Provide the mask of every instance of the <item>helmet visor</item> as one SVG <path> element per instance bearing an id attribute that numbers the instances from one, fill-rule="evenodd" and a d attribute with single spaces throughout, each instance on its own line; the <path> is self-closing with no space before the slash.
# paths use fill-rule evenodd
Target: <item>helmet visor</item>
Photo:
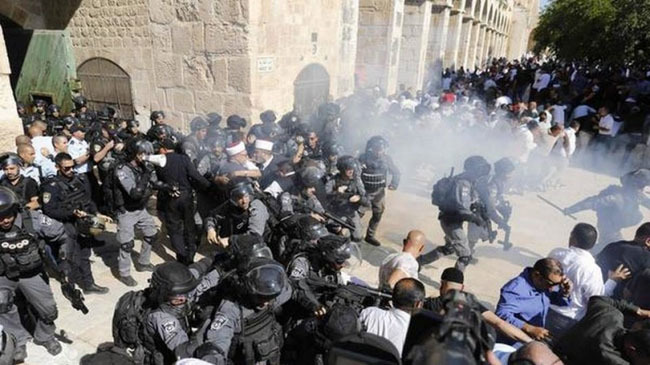
<path id="1" fill-rule="evenodd" d="M 266 264 L 254 268 L 247 273 L 246 277 L 251 294 L 268 298 L 276 297 L 281 293 L 285 285 L 286 275 L 281 266 L 272 264 Z"/>

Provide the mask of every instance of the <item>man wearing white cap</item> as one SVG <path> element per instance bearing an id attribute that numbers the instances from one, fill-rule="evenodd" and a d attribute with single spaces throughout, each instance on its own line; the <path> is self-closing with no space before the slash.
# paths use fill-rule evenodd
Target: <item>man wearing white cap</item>
<path id="1" fill-rule="evenodd" d="M 261 177 L 259 182 L 261 190 L 267 188 L 272 183 L 278 169 L 277 165 L 280 161 L 273 153 L 273 142 L 268 140 L 258 139 L 255 142 L 255 148 L 253 156 L 253 160 L 258 164 L 258 166 L 261 171 Z"/>
<path id="2" fill-rule="evenodd" d="M 229 179 L 236 177 L 246 177 L 254 179 L 257 179 L 261 177 L 261 173 L 258 167 L 253 162 L 249 160 L 247 152 L 244 143 L 240 141 L 227 145 L 226 152 L 229 160 L 222 166 L 218 173 L 218 175 L 227 177 Z"/>

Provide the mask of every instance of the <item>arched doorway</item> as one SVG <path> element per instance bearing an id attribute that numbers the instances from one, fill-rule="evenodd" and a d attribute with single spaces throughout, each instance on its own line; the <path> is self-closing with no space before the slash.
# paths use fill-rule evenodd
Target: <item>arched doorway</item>
<path id="1" fill-rule="evenodd" d="M 101 58 L 93 58 L 86 61 L 79 66 L 77 72 L 77 76 L 81 84 L 81 94 L 88 99 L 89 109 L 99 111 L 108 106 L 116 108 L 119 112 L 120 117 L 128 119 L 134 119 L 134 111 L 130 77 L 122 68 L 115 63 L 107 59 Z"/>
<path id="2" fill-rule="evenodd" d="M 322 65 L 314 63 L 306 66 L 298 75 L 294 83 L 294 111 L 298 113 L 302 118 L 306 118 L 316 111 L 319 105 L 328 101 L 330 82 L 330 78 L 328 72 Z"/>

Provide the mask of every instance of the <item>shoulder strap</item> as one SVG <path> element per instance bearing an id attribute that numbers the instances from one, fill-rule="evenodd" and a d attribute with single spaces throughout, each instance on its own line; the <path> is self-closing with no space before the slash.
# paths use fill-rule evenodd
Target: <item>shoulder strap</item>
<path id="1" fill-rule="evenodd" d="M 30 235 L 35 236 L 36 232 L 33 225 L 33 221 L 31 215 L 28 211 L 24 210 L 21 210 L 22 223 L 24 228 Z"/>

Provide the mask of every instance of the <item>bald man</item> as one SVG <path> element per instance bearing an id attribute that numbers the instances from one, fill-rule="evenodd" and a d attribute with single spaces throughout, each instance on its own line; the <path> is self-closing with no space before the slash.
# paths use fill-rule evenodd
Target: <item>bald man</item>
<path id="1" fill-rule="evenodd" d="M 411 230 L 404 239 L 402 252 L 392 254 L 386 257 L 382 263 L 379 272 L 379 287 L 383 289 L 392 289 L 399 280 L 405 278 L 418 278 L 418 266 L 417 259 L 420 255 L 424 247 L 426 239 L 424 233 L 418 230 Z"/>
<path id="2" fill-rule="evenodd" d="M 32 178 L 36 183 L 40 185 L 41 172 L 39 167 L 35 165 L 36 153 L 34 147 L 30 144 L 19 144 L 17 147 L 17 153 L 23 163 L 21 174 L 28 177 Z"/>

